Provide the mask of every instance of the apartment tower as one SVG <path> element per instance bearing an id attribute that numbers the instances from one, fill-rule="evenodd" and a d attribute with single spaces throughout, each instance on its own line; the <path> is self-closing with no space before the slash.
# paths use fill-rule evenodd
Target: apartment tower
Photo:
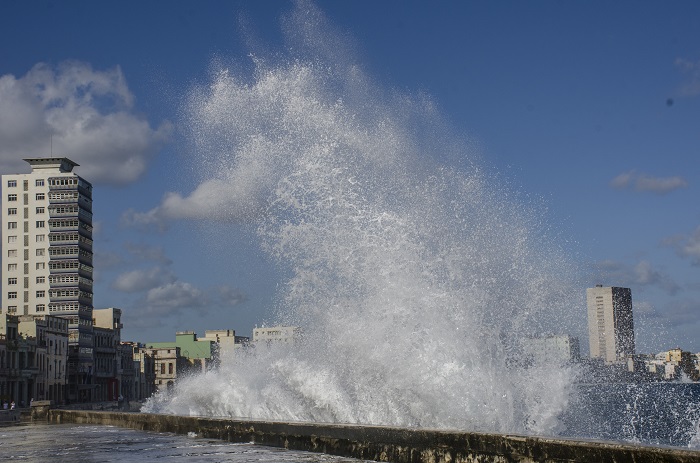
<path id="1" fill-rule="evenodd" d="M 25 158 L 32 168 L 29 174 L 2 175 L 2 257 L 2 311 L 10 314 L 25 315 L 54 315 L 67 319 L 69 324 L 68 395 L 70 400 L 90 400 L 93 386 L 91 378 L 93 368 L 92 335 L 93 313 L 92 185 L 71 171 L 78 165 L 68 158 Z"/>
<path id="2" fill-rule="evenodd" d="M 604 287 L 598 284 L 595 288 L 587 288 L 587 303 L 590 353 L 591 358 L 599 358 L 604 360 L 606 364 L 625 362 L 627 355 L 635 353 L 635 346 L 631 291 L 629 288 L 613 287 Z"/>

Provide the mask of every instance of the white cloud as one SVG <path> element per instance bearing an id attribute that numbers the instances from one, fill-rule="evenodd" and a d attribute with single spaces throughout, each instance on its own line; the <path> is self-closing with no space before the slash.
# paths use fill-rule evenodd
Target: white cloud
<path id="1" fill-rule="evenodd" d="M 227 285 L 223 285 L 217 288 L 217 290 L 221 304 L 228 307 L 232 307 L 246 301 L 247 297 L 243 292 L 236 288 L 233 288 Z"/>
<path id="2" fill-rule="evenodd" d="M 124 245 L 128 253 L 138 261 L 155 262 L 164 265 L 171 265 L 172 261 L 165 253 L 164 249 L 161 247 L 144 244 L 139 244 L 127 242 Z"/>
<path id="3" fill-rule="evenodd" d="M 176 279 L 170 271 L 157 267 L 149 269 L 139 269 L 126 272 L 119 275 L 111 286 L 117 290 L 130 293 L 150 290 L 166 284 L 174 283 Z"/>
<path id="4" fill-rule="evenodd" d="M 700 62 L 693 62 L 689 60 L 681 58 L 677 58 L 674 64 L 683 72 L 687 75 L 687 79 L 681 86 L 679 90 L 681 96 L 692 97 L 700 95 Z"/>
<path id="5" fill-rule="evenodd" d="M 624 263 L 608 260 L 597 264 L 595 280 L 599 283 L 609 284 L 613 286 L 633 287 L 656 287 L 672 295 L 678 293 L 682 288 L 669 276 L 661 270 L 654 268 L 650 262 L 645 260 L 641 260 L 635 264 L 631 265 Z"/>
<path id="6" fill-rule="evenodd" d="M 634 283 L 641 286 L 656 286 L 671 294 L 676 294 L 681 289 L 679 285 L 672 280 L 669 276 L 653 268 L 650 262 L 642 260 L 633 267 Z"/>
<path id="7" fill-rule="evenodd" d="M 621 189 L 627 188 L 630 184 L 632 182 L 633 172 L 628 172 L 620 174 L 616 177 L 610 182 L 610 186 L 614 188 Z"/>
<path id="8" fill-rule="evenodd" d="M 679 235 L 668 238 L 662 244 L 675 248 L 677 253 L 682 257 L 686 257 L 691 259 L 691 263 L 696 266 L 700 266 L 700 225 L 695 230 L 688 235 Z"/>
<path id="9" fill-rule="evenodd" d="M 167 140 L 172 132 L 172 125 L 167 120 L 153 130 L 148 121 L 134 112 L 134 98 L 119 67 L 104 71 L 93 70 L 89 64 L 78 62 L 63 62 L 55 68 L 43 63 L 36 64 L 26 75 L 18 78 L 12 75 L 0 76 L 0 169 L 4 172 L 20 172 L 28 170 L 22 158 L 47 156 L 68 157 L 81 165 L 78 173 L 94 183 L 123 184 L 135 181 L 144 173 L 150 160 Z"/>
<path id="10" fill-rule="evenodd" d="M 123 217 L 123 221 L 130 225 L 164 225 L 167 221 L 181 219 L 194 219 L 245 221 L 260 213 L 263 202 L 256 187 L 250 185 L 252 179 L 233 179 L 229 180 L 211 179 L 203 182 L 187 197 L 175 192 L 167 193 L 159 206 L 144 213 L 128 210 Z"/>
<path id="11" fill-rule="evenodd" d="M 632 188 L 636 191 L 643 192 L 650 192 L 658 194 L 665 194 L 677 189 L 687 187 L 687 181 L 680 176 L 666 177 L 653 177 L 645 174 L 641 174 L 633 171 L 620 174 L 610 181 L 610 186 L 617 189 L 625 189 Z"/>
<path id="12" fill-rule="evenodd" d="M 188 308 L 201 310 L 208 305 L 208 299 L 203 291 L 189 283 L 183 282 L 172 282 L 149 290 L 146 295 L 145 302 L 146 310 L 151 314 L 167 314 L 180 313 L 182 309 Z"/>

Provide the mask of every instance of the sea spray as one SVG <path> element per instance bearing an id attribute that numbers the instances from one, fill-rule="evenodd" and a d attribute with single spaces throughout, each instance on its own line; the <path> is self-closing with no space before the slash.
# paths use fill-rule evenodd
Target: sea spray
<path id="1" fill-rule="evenodd" d="M 294 348 L 255 346 L 225 360 L 218 370 L 179 380 L 171 391 L 164 391 L 148 401 L 143 410 L 164 413 L 451 428 L 503 432 L 560 433 L 560 415 L 569 403 L 576 368 L 553 361 L 525 361 L 521 356 L 523 342 L 529 337 L 571 332 L 572 311 L 580 310 L 581 290 L 574 285 L 573 266 L 549 234 L 542 208 L 517 196 L 442 119 L 433 102 L 425 95 L 386 90 L 370 79 L 313 5 L 300 2 L 285 23 L 289 55 L 252 58 L 255 68 L 252 76 L 238 75 L 230 68 L 216 68 L 208 85 L 193 88 L 184 111 L 199 164 L 207 167 L 201 188 L 210 188 L 221 218 L 255 223 L 259 243 L 288 276 L 280 287 L 278 322 L 302 326 L 304 337 Z"/>

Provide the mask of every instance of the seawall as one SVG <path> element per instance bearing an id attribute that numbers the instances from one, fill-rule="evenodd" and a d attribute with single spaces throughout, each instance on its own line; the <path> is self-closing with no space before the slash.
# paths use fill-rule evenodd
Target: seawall
<path id="1" fill-rule="evenodd" d="M 641 446 L 595 441 L 582 441 L 526 436 L 369 426 L 333 424 L 255 421 L 248 420 L 98 411 L 56 409 L 48 411 L 48 421 L 55 424 L 70 423 L 109 425 L 159 432 L 171 432 L 180 434 L 195 433 L 198 437 L 215 438 L 233 442 L 251 442 L 262 445 L 323 453 L 368 460 L 402 463 L 451 463 L 474 462 L 484 463 L 529 462 L 590 462 L 624 463 L 700 462 L 700 451 L 662 447 Z"/>

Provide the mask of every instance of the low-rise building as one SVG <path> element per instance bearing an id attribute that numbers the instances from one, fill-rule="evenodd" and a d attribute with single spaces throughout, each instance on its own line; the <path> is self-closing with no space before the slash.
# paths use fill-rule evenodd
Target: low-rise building
<path id="1" fill-rule="evenodd" d="M 235 334 L 235 330 L 205 330 L 205 336 L 199 340 L 214 342 L 214 346 L 215 346 L 220 358 L 223 356 L 234 354 L 237 349 L 244 347 L 250 342 L 250 338 L 245 336 L 238 336 Z"/>
<path id="2" fill-rule="evenodd" d="M 18 330 L 21 337 L 34 340 L 36 344 L 35 362 L 38 370 L 36 378 L 33 385 L 28 392 L 31 398 L 41 400 L 50 400 L 57 404 L 64 404 L 67 378 L 66 370 L 68 361 L 68 321 L 60 317 L 48 315 L 27 315 L 18 317 Z"/>
<path id="3" fill-rule="evenodd" d="M 154 349 L 179 349 L 180 355 L 186 360 L 188 364 L 186 368 L 203 372 L 217 364 L 218 360 L 218 354 L 215 343 L 212 339 L 198 339 L 194 331 L 181 331 L 176 333 L 175 342 L 146 343 L 146 347 Z"/>
<path id="4" fill-rule="evenodd" d="M 567 335 L 558 335 L 556 336 L 550 336 L 531 338 L 525 338 L 522 343 L 522 351 L 525 357 L 524 361 L 526 365 L 533 362 L 548 362 L 552 363 L 575 362 L 580 359 L 580 350 L 578 338 Z"/>
<path id="5" fill-rule="evenodd" d="M 173 387 L 178 376 L 188 370 L 188 364 L 187 360 L 181 356 L 181 350 L 178 346 L 158 347 L 149 346 L 153 360 L 155 389 L 156 391 L 160 391 L 164 389 L 169 389 Z"/>
<path id="6" fill-rule="evenodd" d="M 156 390 L 156 373 L 155 360 L 152 349 L 147 349 L 145 345 L 140 343 L 133 343 L 133 350 L 134 368 L 136 368 L 136 378 L 135 393 L 139 400 L 145 399 L 151 396 Z"/>
<path id="7" fill-rule="evenodd" d="M 301 340 L 301 328 L 296 326 L 277 326 L 267 327 L 263 326 L 254 328 L 253 333 L 253 343 L 256 345 L 266 344 L 267 345 L 293 345 Z"/>

